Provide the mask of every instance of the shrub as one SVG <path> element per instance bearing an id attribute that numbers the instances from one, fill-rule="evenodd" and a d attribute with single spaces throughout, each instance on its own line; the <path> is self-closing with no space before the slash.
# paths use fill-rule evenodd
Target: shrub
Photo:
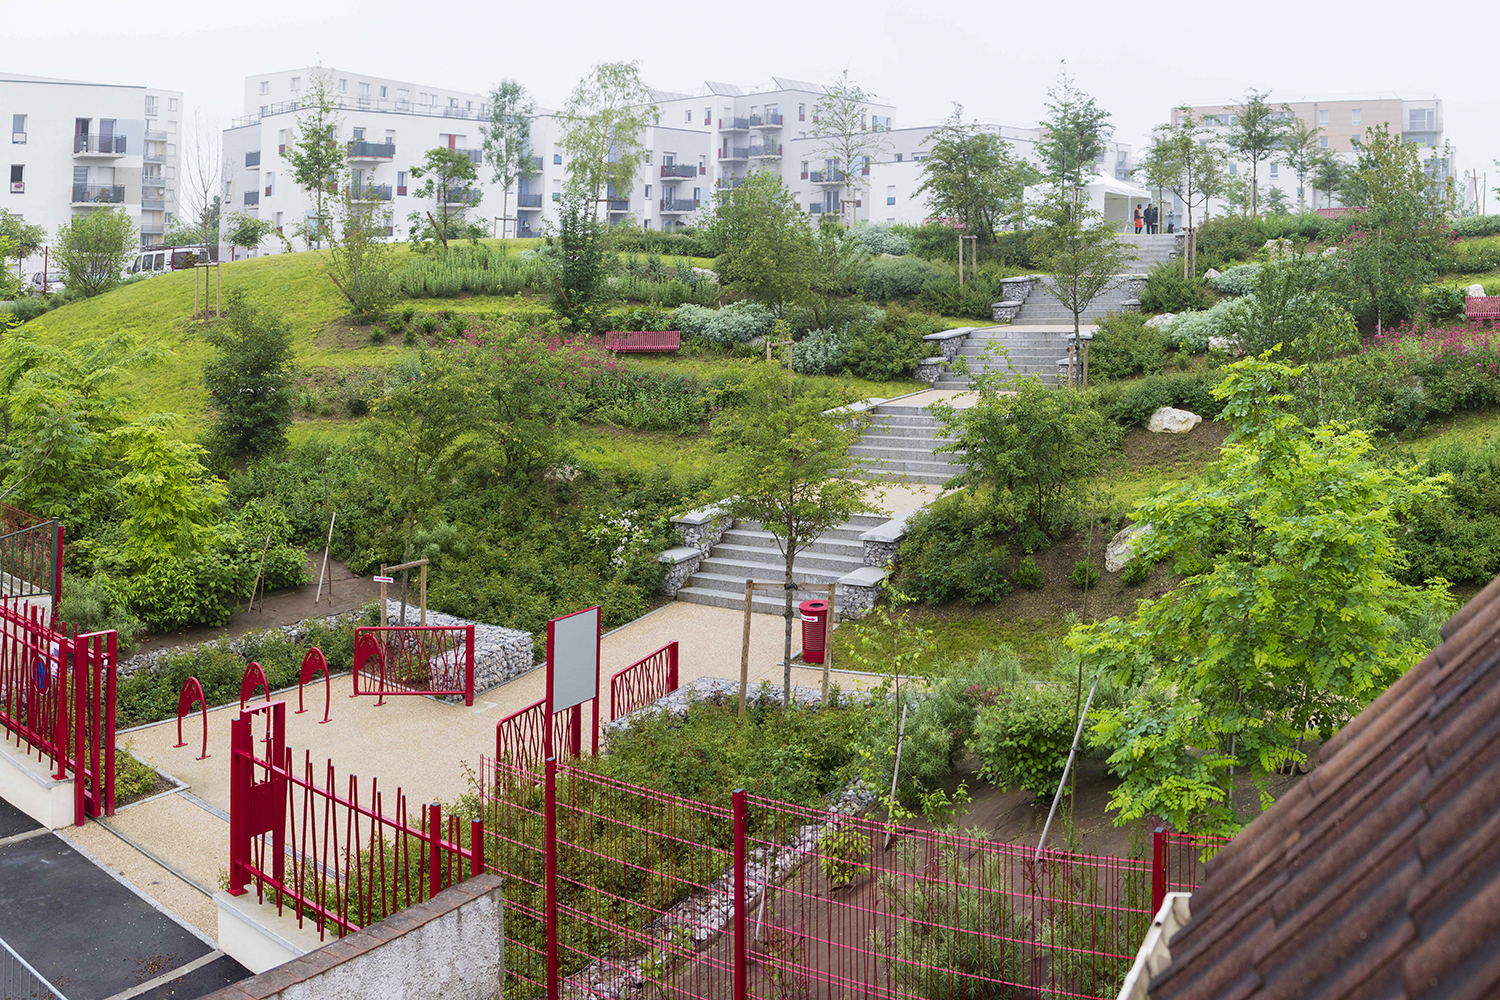
<path id="1" fill-rule="evenodd" d="M 901 256 L 910 252 L 911 242 L 907 236 L 884 226 L 868 224 L 857 226 L 847 232 L 846 238 L 856 243 L 873 256 L 885 254 L 896 256 Z"/>
<path id="2" fill-rule="evenodd" d="M 1025 789 L 1040 799 L 1049 798 L 1056 791 L 1070 749 L 1075 727 L 1073 694 L 1053 684 L 1031 688 L 1024 685 L 1001 694 L 993 704 L 981 708 L 976 715 L 970 749 L 981 758 L 980 774 L 1000 787 Z"/>
<path id="3" fill-rule="evenodd" d="M 1160 263 L 1153 268 L 1139 296 L 1143 311 L 1150 313 L 1172 312 L 1177 313 L 1193 310 L 1204 310 L 1211 307 L 1213 300 L 1201 279 L 1185 277 L 1180 262 L 1169 260 Z"/>
<path id="4" fill-rule="evenodd" d="M 1257 218 L 1230 215 L 1214 218 L 1198 227 L 1197 246 L 1197 265 L 1201 274 L 1211 268 L 1222 270 L 1236 262 L 1251 260 L 1268 239 Z"/>
<path id="5" fill-rule="evenodd" d="M 385 341 L 387 334 L 387 330 L 383 327 L 377 324 L 372 326 L 369 332 L 369 336 L 372 343 L 376 344 L 380 344 Z"/>
<path id="6" fill-rule="evenodd" d="M 1483 216 L 1473 216 L 1452 221 L 1451 226 L 1460 237 L 1480 237 L 1500 234 L 1500 215 L 1485 215 Z"/>
<path id="7" fill-rule="evenodd" d="M 23 296 L 13 301 L 8 309 L 17 322 L 23 323 L 42 315 L 54 306 L 55 297 L 29 296 Z"/>
<path id="8" fill-rule="evenodd" d="M 624 331 L 663 331 L 675 329 L 673 325 L 673 313 L 658 306 L 647 305 L 643 306 L 629 307 L 612 310 L 607 317 L 607 325 L 611 330 Z"/>
<path id="9" fill-rule="evenodd" d="M 1152 565 L 1148 559 L 1136 558 L 1129 562 L 1124 569 L 1121 577 L 1122 583 L 1127 586 L 1136 586 L 1145 581 L 1151 573 Z"/>
<path id="10" fill-rule="evenodd" d="M 880 259 L 872 261 L 865 267 L 861 285 L 861 292 L 866 298 L 879 301 L 916 298 L 931 283 L 946 276 L 945 270 L 914 256 L 892 259 Z"/>
<path id="11" fill-rule="evenodd" d="M 1457 442 L 1436 445 L 1418 470 L 1424 475 L 1449 474 L 1453 479 L 1443 500 L 1422 506 L 1410 516 L 1408 530 L 1399 541 L 1407 557 L 1401 579 L 1415 585 L 1438 576 L 1458 584 L 1482 585 L 1500 573 L 1500 439 L 1493 439 L 1476 449 Z"/>
<path id="12" fill-rule="evenodd" d="M 1032 555 L 1027 555 L 1021 561 L 1013 573 L 1012 578 L 1014 582 L 1030 590 L 1037 590 L 1044 586 L 1045 580 L 1043 573 Z"/>
<path id="13" fill-rule="evenodd" d="M 775 314 L 765 306 L 752 302 L 735 302 L 720 309 L 706 327 L 704 336 L 715 343 L 724 344 L 745 343 L 771 333 L 775 323 Z"/>
<path id="14" fill-rule="evenodd" d="M 1123 427 L 1146 426 L 1153 412 L 1164 406 L 1190 410 L 1207 420 L 1217 418 L 1222 409 L 1222 403 L 1214 398 L 1213 389 L 1223 379 L 1216 372 L 1196 371 L 1149 376 L 1134 382 L 1106 385 L 1090 391 L 1094 404 L 1111 421 Z"/>
<path id="15" fill-rule="evenodd" d="M 1147 326 L 1141 314 L 1113 314 L 1101 322 L 1088 349 L 1089 374 L 1092 380 L 1107 381 L 1160 372 L 1168 365 L 1175 351 L 1169 337 L 1160 329 Z"/>
<path id="16" fill-rule="evenodd" d="M 844 369 L 844 359 L 848 349 L 848 339 L 845 331 L 813 330 L 793 347 L 792 369 L 800 374 L 821 375 L 836 375 Z"/>
<path id="17" fill-rule="evenodd" d="M 968 490 L 937 501 L 913 517 L 907 524 L 905 540 L 901 543 L 898 575 L 902 589 L 919 600 L 940 605 L 956 600 L 972 605 L 1001 600 L 1011 590 L 1004 568 L 1007 561 L 1005 547 L 993 540 L 1004 524 L 1002 511 L 995 507 L 992 499 L 982 491 Z"/>
<path id="18" fill-rule="evenodd" d="M 1261 269 L 1261 264 L 1248 264 L 1229 268 L 1207 282 L 1219 293 L 1242 296 L 1254 292 L 1256 279 Z"/>
<path id="19" fill-rule="evenodd" d="M 1092 588 L 1096 586 L 1100 578 L 1100 572 L 1098 566 L 1092 562 L 1087 560 L 1076 561 L 1071 577 L 1073 586 L 1081 588 Z"/>
<path id="20" fill-rule="evenodd" d="M 144 626 L 140 619 L 130 612 L 117 583 L 105 574 L 97 574 L 92 577 L 78 578 L 68 574 L 58 608 L 58 617 L 82 633 L 116 630 L 119 653 L 123 655 L 131 652 Z"/>
<path id="21" fill-rule="evenodd" d="M 1195 352 L 1208 351 L 1210 338 L 1229 337 L 1246 307 L 1246 300 L 1241 297 L 1222 300 L 1206 311 L 1182 313 L 1163 329 L 1167 337 L 1174 343 Z"/>

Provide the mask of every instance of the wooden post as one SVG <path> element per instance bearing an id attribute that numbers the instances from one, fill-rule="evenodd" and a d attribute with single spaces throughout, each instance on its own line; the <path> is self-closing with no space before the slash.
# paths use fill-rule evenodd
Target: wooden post
<path id="1" fill-rule="evenodd" d="M 219 263 L 215 261 L 214 270 L 216 278 L 216 306 L 215 308 L 216 318 L 222 318 L 221 306 L 222 292 L 222 277 Z"/>
<path id="2" fill-rule="evenodd" d="M 746 579 L 744 595 L 744 612 L 739 701 L 739 716 L 743 717 L 746 711 L 747 701 L 748 671 L 752 606 L 754 585 L 752 579 Z"/>
<path id="3" fill-rule="evenodd" d="M 250 597 L 249 605 L 247 605 L 247 612 L 253 608 L 255 599 L 256 591 L 259 587 L 269 546 L 272 536 L 268 534 L 263 550 L 262 556 Z"/>
<path id="4" fill-rule="evenodd" d="M 194 303 L 193 318 L 196 319 L 199 313 L 199 300 L 197 280 L 197 272 L 195 268 L 194 277 Z"/>
<path id="5" fill-rule="evenodd" d="M 421 593 L 420 598 L 420 626 L 425 627 L 427 623 L 427 575 L 428 567 L 426 562 L 424 561 L 420 569 L 420 589 Z"/>
<path id="6" fill-rule="evenodd" d="M 336 511 L 331 518 L 327 541 L 325 547 L 325 554 L 319 579 L 318 588 L 315 598 L 315 606 L 320 600 L 324 577 L 327 572 L 327 567 L 331 545 L 331 537 L 336 519 Z M 331 576 L 329 582 L 330 605 L 332 603 L 331 592 Z"/>

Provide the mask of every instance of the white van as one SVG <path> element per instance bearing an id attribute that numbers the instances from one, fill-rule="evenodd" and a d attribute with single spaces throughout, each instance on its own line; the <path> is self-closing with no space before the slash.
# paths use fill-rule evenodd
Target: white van
<path id="1" fill-rule="evenodd" d="M 205 244 L 172 247 L 154 247 L 143 250 L 128 269 L 128 274 L 133 275 L 138 274 L 153 275 L 186 268 L 210 260 L 215 256 Z"/>

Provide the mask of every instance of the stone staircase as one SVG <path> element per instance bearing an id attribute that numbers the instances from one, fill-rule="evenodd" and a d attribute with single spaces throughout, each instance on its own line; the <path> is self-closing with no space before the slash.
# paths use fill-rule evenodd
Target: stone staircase
<path id="1" fill-rule="evenodd" d="M 1182 234 L 1178 233 L 1138 234 L 1127 233 L 1117 236 L 1121 242 L 1135 251 L 1138 259 L 1129 265 L 1130 270 L 1141 273 L 1148 273 L 1157 264 L 1180 256 Z"/>
<path id="2" fill-rule="evenodd" d="M 1059 359 L 1065 359 L 1072 330 L 1071 315 L 1066 323 L 1027 326 L 1018 324 L 977 329 L 969 335 L 959 349 L 957 357 L 963 359 L 967 372 L 943 370 L 934 386 L 938 389 L 961 389 L 971 384 L 971 375 L 1010 368 L 1020 374 L 1038 376 L 1044 385 L 1058 384 Z M 1082 333 L 1093 333 L 1094 325 L 1086 324 L 1080 327 Z M 1033 290 L 1027 300 L 1027 304 L 1040 292 Z"/>
<path id="3" fill-rule="evenodd" d="M 754 522 L 736 522 L 722 536 L 676 594 L 677 600 L 739 610 L 744 608 L 744 585 L 746 578 L 776 586 L 783 582 L 784 557 L 775 537 Z M 800 583 L 822 588 L 864 567 L 864 544 L 860 534 L 891 519 L 883 515 L 855 515 L 849 522 L 827 531 L 795 557 L 794 578 Z M 752 600 L 753 612 L 782 615 L 785 601 L 778 595 L 757 593 Z M 843 594 L 836 599 L 835 613 L 843 609 Z M 797 592 L 796 601 L 812 599 L 813 595 Z"/>
<path id="4" fill-rule="evenodd" d="M 1040 281 L 1026 298 L 1012 324 L 1016 326 L 1033 325 L 1059 326 L 1065 324 L 1071 329 L 1074 314 Z M 1080 322 L 1085 323 L 1096 321 L 1111 313 L 1120 313 L 1127 310 L 1127 303 L 1133 302 L 1137 296 L 1136 283 L 1127 281 L 1123 275 L 1118 283 L 1100 293 L 1079 316 Z"/>
<path id="5" fill-rule="evenodd" d="M 871 420 L 866 432 L 849 450 L 872 479 L 904 477 L 908 483 L 941 485 L 964 470 L 962 466 L 954 464 L 952 453 L 935 453 L 934 448 L 952 439 L 940 434 L 938 422 L 927 407 L 893 402 L 878 404 L 870 410 Z"/>

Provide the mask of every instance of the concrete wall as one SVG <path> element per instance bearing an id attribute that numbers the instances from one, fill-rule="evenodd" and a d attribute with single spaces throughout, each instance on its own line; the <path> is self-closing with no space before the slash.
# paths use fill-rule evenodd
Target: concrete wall
<path id="1" fill-rule="evenodd" d="M 503 922 L 500 878 L 486 874 L 458 884 L 428 901 L 405 909 L 384 920 L 211 995 L 205 1000 L 265 1000 L 370 1000 L 393 997 L 457 1000 L 500 1000 L 503 982 Z M 238 959 L 225 935 L 225 928 L 221 902 L 221 948 Z M 275 919 L 275 906 L 264 905 L 257 908 Z M 253 895 L 237 897 L 255 904 Z"/>
<path id="2" fill-rule="evenodd" d="M 30 756 L 10 742 L 0 743 L 0 797 L 50 830 L 73 826 L 75 820 L 74 779 L 68 778 L 60 781 L 53 778 L 51 768 L 37 759 L 34 753 Z"/>

